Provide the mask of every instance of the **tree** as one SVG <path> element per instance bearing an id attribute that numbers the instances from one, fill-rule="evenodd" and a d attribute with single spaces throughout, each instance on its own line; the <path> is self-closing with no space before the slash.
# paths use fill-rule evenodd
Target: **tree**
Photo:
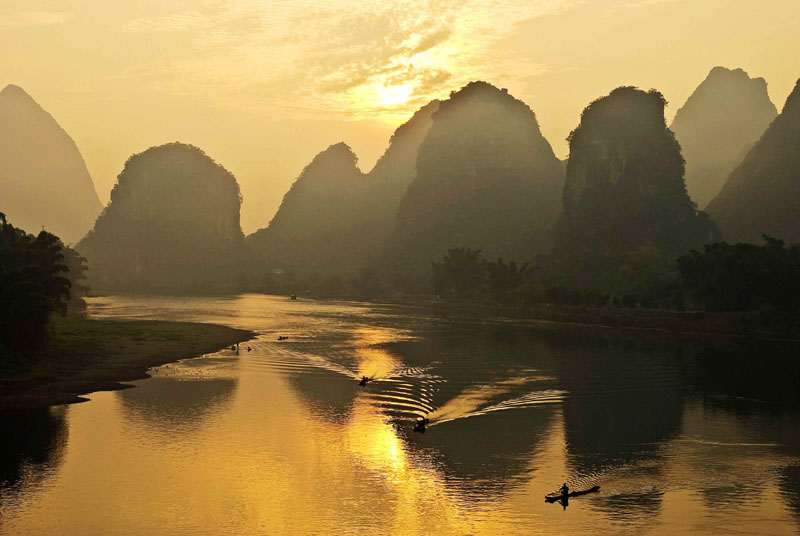
<path id="1" fill-rule="evenodd" d="M 87 259 L 79 254 L 75 249 L 64 245 L 62 251 L 64 256 L 63 263 L 67 268 L 68 271 L 66 275 L 70 283 L 70 298 L 67 304 L 68 313 L 76 311 L 81 311 L 85 310 L 86 306 L 85 302 L 82 298 L 86 296 L 90 290 L 89 286 L 85 283 L 88 269 Z"/>
<path id="2" fill-rule="evenodd" d="M 485 264 L 481 257 L 481 250 L 474 250 L 462 248 L 449 249 L 447 254 L 442 257 L 442 263 L 433 262 L 434 285 L 436 294 L 440 295 L 447 294 L 462 296 L 479 291 L 486 280 Z"/>
<path id="3" fill-rule="evenodd" d="M 534 269 L 526 263 L 518 267 L 515 261 L 505 264 L 503 259 L 499 258 L 496 262 L 490 262 L 486 263 L 486 268 L 488 275 L 488 280 L 489 286 L 498 301 L 503 302 L 507 302 L 511 300 L 514 292 L 524 284 Z"/>
<path id="4" fill-rule="evenodd" d="M 71 282 L 63 275 L 69 270 L 63 263 L 63 245 L 56 235 L 43 231 L 35 236 L 26 233 L 7 222 L 4 214 L 0 213 L 0 304 L 0 344 L 17 350 L 40 342 L 44 339 L 50 314 L 54 312 L 65 314 L 70 295 Z"/>
<path id="5" fill-rule="evenodd" d="M 702 253 L 694 250 L 678 259 L 679 270 L 684 286 L 701 306 L 710 311 L 741 311 L 768 308 L 783 311 L 797 311 L 800 307 L 800 246 L 786 247 L 783 241 L 764 235 L 764 246 L 742 243 L 731 245 L 723 242 L 707 245 Z"/>

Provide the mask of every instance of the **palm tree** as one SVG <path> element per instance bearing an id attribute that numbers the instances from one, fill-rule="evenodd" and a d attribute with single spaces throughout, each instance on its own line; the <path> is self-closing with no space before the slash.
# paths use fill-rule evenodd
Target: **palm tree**
<path id="1" fill-rule="evenodd" d="M 511 294 L 523 284 L 528 279 L 534 268 L 525 263 L 518 267 L 514 260 L 507 265 L 501 257 L 495 262 L 490 262 L 486 264 L 488 275 L 489 285 L 496 298 L 500 301 L 506 301 L 511 298 Z"/>
<path id="2" fill-rule="evenodd" d="M 433 262 L 434 282 L 435 289 L 437 294 L 447 294 L 462 295 L 480 290 L 486 279 L 484 262 L 481 258 L 481 250 L 474 250 L 462 248 L 449 249 L 447 254 L 443 256 L 441 263 Z"/>

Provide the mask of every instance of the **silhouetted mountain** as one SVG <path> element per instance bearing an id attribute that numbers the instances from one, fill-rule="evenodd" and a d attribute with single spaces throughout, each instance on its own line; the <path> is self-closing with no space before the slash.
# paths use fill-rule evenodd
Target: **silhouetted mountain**
<path id="1" fill-rule="evenodd" d="M 90 283 L 95 287 L 108 288 L 161 290 L 185 290 L 233 285 L 243 250 L 243 239 L 239 213 L 241 198 L 238 185 L 233 175 L 196 147 L 179 143 L 171 143 L 149 149 L 128 159 L 111 194 L 111 201 L 98 218 L 94 228 L 78 245 L 77 249 L 88 258 Z"/>
<path id="2" fill-rule="evenodd" d="M 303 272 L 340 273 L 360 268 L 372 257 L 393 227 L 395 214 L 402 195 L 413 178 L 417 151 L 431 124 L 430 116 L 437 108 L 438 102 L 434 101 L 421 109 L 406 123 L 398 128 L 391 139 L 389 147 L 370 173 L 364 174 L 357 168 L 357 158 L 346 144 L 339 143 L 318 154 L 303 171 L 284 198 L 279 209 L 268 227 L 248 236 L 248 244 L 256 251 L 261 253 L 269 264 L 275 267 L 289 268 Z"/>
<path id="3" fill-rule="evenodd" d="M 38 233 L 42 228 L 61 237 L 65 243 L 72 243 L 81 238 L 91 227 L 101 208 L 93 183 L 80 152 L 74 142 L 48 112 L 44 111 L 21 87 L 9 85 L 0 92 L 0 209 L 14 224 L 30 233 Z"/>
<path id="4" fill-rule="evenodd" d="M 777 110 L 769 98 L 766 81 L 762 78 L 751 78 L 741 69 L 732 70 L 716 66 L 678 111 L 672 124 L 671 128 L 680 144 L 686 163 L 686 186 L 691 199 L 700 207 L 705 207 L 720 191 L 731 172 L 742 160 L 777 114 Z"/>
<path id="5" fill-rule="evenodd" d="M 708 206 L 708 212 L 719 225 L 726 240 L 730 242 L 742 241 L 760 243 L 762 233 L 793 243 L 800 242 L 800 79 L 781 112 L 741 163 L 733 172 L 720 193 Z"/>
<path id="6" fill-rule="evenodd" d="M 451 94 L 433 115 L 433 125 L 419 149 L 415 179 L 410 185 L 398 209 L 396 227 L 386 244 L 387 264 L 410 274 L 430 274 L 431 261 L 439 258 L 451 248 L 466 247 L 482 250 L 487 257 L 530 258 L 548 247 L 551 228 L 560 210 L 560 193 L 563 182 L 563 166 L 542 134 L 533 111 L 523 102 L 486 82 L 474 82 Z"/>
<path id="7" fill-rule="evenodd" d="M 571 277 L 575 285 L 613 290 L 636 282 L 649 272 L 671 264 L 678 255 L 719 238 L 718 230 L 705 214 L 695 209 L 684 187 L 684 162 L 673 133 L 666 128 L 664 117 L 665 99 L 655 90 L 646 92 L 630 87 L 621 87 L 592 103 L 583 111 L 580 124 L 569 136 L 570 152 L 563 195 L 564 210 L 559 222 L 555 257 L 560 260 L 562 273 Z"/>
<path id="8" fill-rule="evenodd" d="M 352 242 L 352 232 L 360 220 L 358 203 L 361 191 L 365 186 L 364 176 L 357 166 L 357 157 L 345 143 L 338 143 L 319 153 L 303 171 L 286 194 L 277 212 L 267 228 L 258 231 L 248 237 L 248 243 L 256 251 L 262 253 L 270 265 L 283 268 L 300 268 L 312 271 L 319 269 L 327 271 L 346 262 L 361 245 Z"/>
<path id="9" fill-rule="evenodd" d="M 368 175 L 368 184 L 363 201 L 365 210 L 364 223 L 364 234 L 370 246 L 379 247 L 394 228 L 397 211 L 403 197 L 416 175 L 416 166 L 419 149 L 431 128 L 433 114 L 439 109 L 440 101 L 434 100 L 416 112 L 412 118 L 397 129 L 391 138 L 389 147 Z"/>

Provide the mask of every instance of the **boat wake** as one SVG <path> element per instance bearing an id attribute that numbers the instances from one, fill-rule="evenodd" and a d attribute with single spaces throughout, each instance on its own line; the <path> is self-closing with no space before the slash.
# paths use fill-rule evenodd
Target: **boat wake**
<path id="1" fill-rule="evenodd" d="M 474 404 L 465 403 L 465 400 L 475 402 L 474 395 L 470 394 L 465 399 L 459 400 L 455 403 L 450 402 L 440 409 L 432 413 L 429 417 L 431 421 L 430 426 L 433 426 L 456 420 L 486 415 L 493 412 L 533 407 L 537 405 L 546 404 L 561 403 L 568 392 L 555 389 L 545 389 L 543 390 L 534 390 L 519 396 L 486 405 Z"/>
<path id="2" fill-rule="evenodd" d="M 562 402 L 566 394 L 564 390 L 535 388 L 536 384 L 552 381 L 551 377 L 538 375 L 536 370 L 525 370 L 523 375 L 491 383 L 469 386 L 442 404 L 442 395 L 455 386 L 433 371 L 437 369 L 437 362 L 432 362 L 428 367 L 398 365 L 395 359 L 372 352 L 363 351 L 354 353 L 357 360 L 349 367 L 313 353 L 301 352 L 286 346 L 267 342 L 255 342 L 253 359 L 249 360 L 250 366 L 265 366 L 284 373 L 311 373 L 325 371 L 357 380 L 366 375 L 369 380 L 361 394 L 367 401 L 392 417 L 404 420 L 414 420 L 420 417 L 428 417 L 431 427 L 456 420 L 481 416 L 496 412 Z"/>

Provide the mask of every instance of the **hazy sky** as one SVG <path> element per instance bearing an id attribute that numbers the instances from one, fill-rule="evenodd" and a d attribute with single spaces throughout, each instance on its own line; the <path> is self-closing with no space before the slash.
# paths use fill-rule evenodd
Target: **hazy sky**
<path id="1" fill-rule="evenodd" d="M 544 133 L 560 157 L 567 157 L 566 138 L 587 103 L 621 84 L 660 89 L 669 101 L 668 120 L 713 66 L 740 67 L 767 80 L 771 97 L 780 110 L 800 71 L 800 0 L 527 0 L 329 1 L 179 0 L 0 0 L 0 85 L 20 84 L 71 133 L 83 154 L 104 203 L 128 155 L 154 145 L 176 140 L 196 144 L 237 176 L 244 196 L 242 222 L 246 233 L 267 225 L 292 181 L 316 153 L 341 140 L 352 146 L 366 172 L 384 150 L 393 129 L 421 105 L 477 79 L 489 81 L 527 102 L 537 114 Z"/>

